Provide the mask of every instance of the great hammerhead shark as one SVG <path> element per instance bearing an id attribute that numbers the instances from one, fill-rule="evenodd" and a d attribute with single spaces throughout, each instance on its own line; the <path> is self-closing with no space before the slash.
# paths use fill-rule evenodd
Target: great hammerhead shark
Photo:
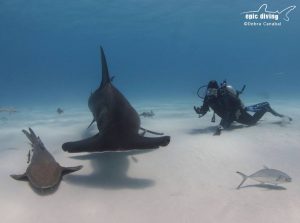
<path id="1" fill-rule="evenodd" d="M 120 151 L 138 149 L 152 149 L 168 145 L 170 141 L 170 136 L 152 137 L 145 137 L 139 134 L 140 126 L 140 119 L 138 114 L 121 92 L 112 84 L 112 79 L 109 74 L 108 68 L 104 52 L 102 47 L 100 47 L 101 54 L 102 74 L 102 80 L 98 89 L 91 94 L 88 100 L 88 106 L 93 115 L 93 120 L 91 124 L 96 120 L 99 133 L 89 138 L 78 141 L 64 143 L 62 146 L 63 150 L 71 153 L 82 152 Z"/>

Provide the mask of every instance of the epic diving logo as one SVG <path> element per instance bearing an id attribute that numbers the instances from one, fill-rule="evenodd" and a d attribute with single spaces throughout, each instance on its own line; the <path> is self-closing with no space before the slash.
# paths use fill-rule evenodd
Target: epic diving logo
<path id="1" fill-rule="evenodd" d="M 250 11 L 242 12 L 241 14 L 243 15 L 244 19 L 243 25 L 246 26 L 282 26 L 282 20 L 286 21 L 287 23 L 290 19 L 288 14 L 296 8 L 296 5 L 290 6 L 280 11 L 267 11 L 268 4 L 264 4 L 260 6 L 258 10 L 254 11 Z"/>

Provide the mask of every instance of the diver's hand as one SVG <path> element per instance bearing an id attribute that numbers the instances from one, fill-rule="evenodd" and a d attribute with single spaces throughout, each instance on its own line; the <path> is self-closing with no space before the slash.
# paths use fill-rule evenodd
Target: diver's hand
<path id="1" fill-rule="evenodd" d="M 197 114 L 201 114 L 201 107 L 198 107 L 194 106 L 194 109 Z"/>
<path id="2" fill-rule="evenodd" d="M 219 125 L 216 131 L 216 132 L 212 135 L 217 136 L 221 135 L 222 127 L 220 126 Z"/>
<path id="3" fill-rule="evenodd" d="M 205 112 L 202 111 L 202 107 L 198 107 L 194 106 L 194 108 L 195 112 L 199 115 L 199 119 L 200 118 L 205 115 Z"/>

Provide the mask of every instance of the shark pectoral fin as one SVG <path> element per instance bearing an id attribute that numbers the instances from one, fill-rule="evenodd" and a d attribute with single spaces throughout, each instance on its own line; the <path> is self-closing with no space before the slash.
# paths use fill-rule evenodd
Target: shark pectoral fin
<path id="1" fill-rule="evenodd" d="M 28 180 L 26 173 L 18 175 L 14 174 L 10 175 L 13 179 L 17 180 L 26 181 Z"/>
<path id="2" fill-rule="evenodd" d="M 145 136 L 146 132 L 146 131 L 141 129 L 142 131 L 143 132 L 139 133 L 139 135 L 144 136 Z"/>
<path id="3" fill-rule="evenodd" d="M 156 135 L 164 135 L 164 133 L 160 133 L 145 129 L 145 128 L 140 127 L 140 128 L 143 132 L 145 135 L 146 132 Z"/>
<path id="4" fill-rule="evenodd" d="M 92 124 L 97 120 L 93 119 L 92 121 L 87 128 L 87 129 L 90 128 Z"/>
<path id="5" fill-rule="evenodd" d="M 169 144 L 170 140 L 170 136 L 154 137 L 144 137 L 140 135 L 136 135 L 138 136 L 132 138 L 131 142 L 129 143 L 129 147 L 132 149 L 153 149 L 157 148 L 161 146 L 166 146 Z"/>
<path id="6" fill-rule="evenodd" d="M 62 167 L 62 175 L 64 176 L 65 175 L 79 170 L 82 169 L 83 166 L 81 165 L 73 167 Z"/>

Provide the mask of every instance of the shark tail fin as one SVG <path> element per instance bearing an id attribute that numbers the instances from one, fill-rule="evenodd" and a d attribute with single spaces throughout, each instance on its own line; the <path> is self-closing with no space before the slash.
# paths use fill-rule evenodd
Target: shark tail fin
<path id="1" fill-rule="evenodd" d="M 288 15 L 291 11 L 295 9 L 297 7 L 294 5 L 292 6 L 290 6 L 286 8 L 279 12 L 279 14 L 282 14 L 283 15 L 283 19 L 286 21 L 289 21 L 289 19 Z"/>
<path id="2" fill-rule="evenodd" d="M 108 67 L 104 51 L 102 47 L 100 46 L 101 61 L 102 67 L 102 81 L 100 87 L 101 88 L 105 86 L 107 84 L 111 82 L 111 79 L 109 75 Z"/>
<path id="3" fill-rule="evenodd" d="M 237 171 L 236 173 L 240 175 L 240 177 L 241 175 L 243 179 L 242 181 L 238 186 L 237 188 L 238 190 L 247 179 L 249 177 L 247 176 L 246 175 L 242 173 Z"/>
<path id="4" fill-rule="evenodd" d="M 38 148 L 45 149 L 45 147 L 40 138 L 37 136 L 36 135 L 32 129 L 30 128 L 29 127 L 29 132 L 25 130 L 22 130 L 22 131 L 26 136 L 29 140 L 33 148 L 40 147 Z"/>

